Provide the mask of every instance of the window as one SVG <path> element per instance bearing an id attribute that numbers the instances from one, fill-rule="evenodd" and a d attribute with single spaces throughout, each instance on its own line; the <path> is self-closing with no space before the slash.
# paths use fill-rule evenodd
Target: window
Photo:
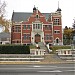
<path id="1" fill-rule="evenodd" d="M 51 25 L 49 25 L 48 28 L 51 29 Z"/>
<path id="2" fill-rule="evenodd" d="M 38 24 L 36 24 L 36 29 L 38 29 Z"/>
<path id="3" fill-rule="evenodd" d="M 27 38 L 29 41 L 30 37 L 30 34 L 27 34 Z"/>
<path id="4" fill-rule="evenodd" d="M 28 25 L 28 29 L 30 29 L 30 25 Z"/>
<path id="5" fill-rule="evenodd" d="M 35 29 L 35 24 L 33 24 L 33 29 Z"/>
<path id="6" fill-rule="evenodd" d="M 55 30 L 54 33 L 59 34 L 61 32 L 59 30 Z"/>
<path id="7" fill-rule="evenodd" d="M 50 30 L 51 29 L 51 25 L 45 25 L 45 30 Z"/>
<path id="8" fill-rule="evenodd" d="M 24 29 L 26 29 L 26 25 L 24 25 Z"/>
<path id="9" fill-rule="evenodd" d="M 39 17 L 38 13 L 36 16 L 37 20 Z"/>
<path id="10" fill-rule="evenodd" d="M 33 24 L 33 29 L 42 29 L 42 24 L 38 24 L 37 22 L 37 24 Z"/>
<path id="11" fill-rule="evenodd" d="M 26 34 L 24 34 L 24 40 L 28 39 L 26 38 Z"/>
<path id="12" fill-rule="evenodd" d="M 45 40 L 50 40 L 51 38 L 52 37 L 48 34 L 45 35 Z"/>
<path id="13" fill-rule="evenodd" d="M 30 40 L 30 34 L 24 34 L 24 40 Z"/>
<path id="14" fill-rule="evenodd" d="M 55 18 L 57 19 L 54 19 L 54 23 L 52 24 L 56 25 L 59 25 L 59 18 Z"/>
<path id="15" fill-rule="evenodd" d="M 38 29 L 40 29 L 40 24 L 38 24 Z"/>
<path id="16" fill-rule="evenodd" d="M 45 25 L 45 31 L 47 29 L 47 25 Z"/>
<path id="17" fill-rule="evenodd" d="M 21 27 L 19 26 L 15 26 L 15 27 L 14 31 L 17 32 L 21 32 Z"/>

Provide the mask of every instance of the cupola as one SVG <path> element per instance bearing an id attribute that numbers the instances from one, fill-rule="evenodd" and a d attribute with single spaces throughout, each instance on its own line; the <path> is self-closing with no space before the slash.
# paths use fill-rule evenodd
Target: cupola
<path id="1" fill-rule="evenodd" d="M 57 12 L 61 12 L 62 11 L 59 7 L 59 0 L 58 3 L 58 7 Z"/>
<path id="2" fill-rule="evenodd" d="M 36 8 L 34 4 L 33 12 L 36 11 Z"/>

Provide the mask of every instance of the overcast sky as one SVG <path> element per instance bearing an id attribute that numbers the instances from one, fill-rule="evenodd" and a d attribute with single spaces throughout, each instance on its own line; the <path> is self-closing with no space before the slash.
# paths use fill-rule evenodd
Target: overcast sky
<path id="1" fill-rule="evenodd" d="M 0 2 L 5 1 L 7 5 L 6 8 L 6 17 L 7 19 L 11 19 L 12 13 L 14 9 L 14 12 L 33 12 L 33 8 L 35 4 L 35 7 L 38 7 L 38 10 L 42 13 L 48 13 L 55 12 L 57 10 L 58 6 L 58 1 L 59 1 L 59 7 L 61 8 L 62 12 L 62 23 L 63 29 L 65 26 L 72 27 L 73 20 L 75 16 L 75 0 L 4 0 L 0 0 L 2 1 Z"/>

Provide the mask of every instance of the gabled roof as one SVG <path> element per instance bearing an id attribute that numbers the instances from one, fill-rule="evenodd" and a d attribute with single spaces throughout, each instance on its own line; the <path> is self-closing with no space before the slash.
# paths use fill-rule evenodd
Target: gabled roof
<path id="1" fill-rule="evenodd" d="M 12 17 L 13 21 L 17 22 L 26 21 L 27 21 L 27 19 L 33 14 L 29 12 L 13 12 L 13 16 Z M 49 17 L 50 13 L 42 13 L 45 17 L 47 20 Z"/>
<path id="2" fill-rule="evenodd" d="M 10 33 L 3 32 L 1 33 L 0 34 L 0 38 L 10 38 Z"/>

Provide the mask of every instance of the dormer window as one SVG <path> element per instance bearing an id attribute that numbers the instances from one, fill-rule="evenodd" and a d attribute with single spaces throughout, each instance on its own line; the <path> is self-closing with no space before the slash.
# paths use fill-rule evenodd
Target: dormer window
<path id="1" fill-rule="evenodd" d="M 37 20 L 39 17 L 38 13 L 36 16 Z"/>

